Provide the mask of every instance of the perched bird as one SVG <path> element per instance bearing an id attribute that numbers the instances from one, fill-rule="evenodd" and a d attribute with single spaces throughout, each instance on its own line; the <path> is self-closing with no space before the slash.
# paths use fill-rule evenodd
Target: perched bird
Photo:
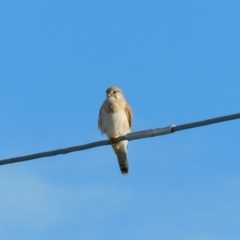
<path id="1" fill-rule="evenodd" d="M 133 114 L 131 108 L 126 101 L 124 97 L 123 93 L 120 88 L 115 87 L 111 87 L 106 90 L 107 95 L 107 99 L 104 101 L 100 110 L 99 118 L 98 122 L 98 126 L 102 133 L 106 134 L 111 142 L 116 138 L 120 136 L 125 135 L 130 132 L 132 124 L 133 118 Z M 129 166 L 127 156 L 127 149 L 128 141 L 124 140 L 111 145 L 113 148 L 117 156 L 120 168 L 122 174 L 126 175 L 128 174 Z"/>

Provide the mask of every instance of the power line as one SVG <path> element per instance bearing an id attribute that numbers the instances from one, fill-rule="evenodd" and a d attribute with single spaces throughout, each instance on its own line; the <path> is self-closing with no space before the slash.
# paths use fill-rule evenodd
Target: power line
<path id="1" fill-rule="evenodd" d="M 103 141 L 99 141 L 83 145 L 77 146 L 61 149 L 50 151 L 33 154 L 20 157 L 11 158 L 2 160 L 0 160 L 0 165 L 5 165 L 7 164 L 21 162 L 35 159 L 40 158 L 53 156 L 61 154 L 66 154 L 71 152 L 80 151 L 96 147 L 107 145 L 109 145 L 113 143 L 116 143 L 123 140 L 127 140 L 129 141 L 138 139 L 158 136 L 173 133 L 177 131 L 179 131 L 203 126 L 222 122 L 227 121 L 238 119 L 240 118 L 240 113 L 237 114 L 229 115 L 210 119 L 191 123 L 180 125 L 178 126 L 174 125 L 162 128 L 153 129 L 142 131 L 141 131 L 130 133 L 124 136 L 119 137 L 116 139 L 111 143 L 107 140 Z"/>

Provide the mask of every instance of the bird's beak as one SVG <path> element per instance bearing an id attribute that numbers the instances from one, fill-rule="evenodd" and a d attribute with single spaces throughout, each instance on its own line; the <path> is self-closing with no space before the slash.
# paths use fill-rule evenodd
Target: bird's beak
<path id="1" fill-rule="evenodd" d="M 112 95 L 110 93 L 106 95 L 109 97 Z"/>

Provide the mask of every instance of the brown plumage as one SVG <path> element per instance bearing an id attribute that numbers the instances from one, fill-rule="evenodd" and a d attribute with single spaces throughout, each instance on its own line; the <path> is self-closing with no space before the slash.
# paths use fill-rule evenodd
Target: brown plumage
<path id="1" fill-rule="evenodd" d="M 133 120 L 133 114 L 131 108 L 126 101 L 124 97 L 123 93 L 121 89 L 116 87 L 111 87 L 106 90 L 107 95 L 107 99 L 104 101 L 100 110 L 98 125 L 101 132 L 106 134 L 110 140 L 114 140 L 116 138 L 120 136 L 125 135 L 130 132 Z M 122 174 L 127 175 L 128 173 L 129 166 L 127 158 L 127 148 L 128 142 L 129 141 L 125 140 L 112 145 L 113 149 L 117 156 L 119 164 Z"/>

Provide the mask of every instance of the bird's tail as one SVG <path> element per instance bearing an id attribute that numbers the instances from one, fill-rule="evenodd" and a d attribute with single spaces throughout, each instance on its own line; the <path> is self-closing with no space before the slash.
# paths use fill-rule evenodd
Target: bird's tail
<path id="1" fill-rule="evenodd" d="M 126 152 L 122 151 L 119 151 L 115 154 L 117 154 L 118 161 L 120 169 L 123 175 L 127 175 L 128 174 L 129 166 Z"/>

